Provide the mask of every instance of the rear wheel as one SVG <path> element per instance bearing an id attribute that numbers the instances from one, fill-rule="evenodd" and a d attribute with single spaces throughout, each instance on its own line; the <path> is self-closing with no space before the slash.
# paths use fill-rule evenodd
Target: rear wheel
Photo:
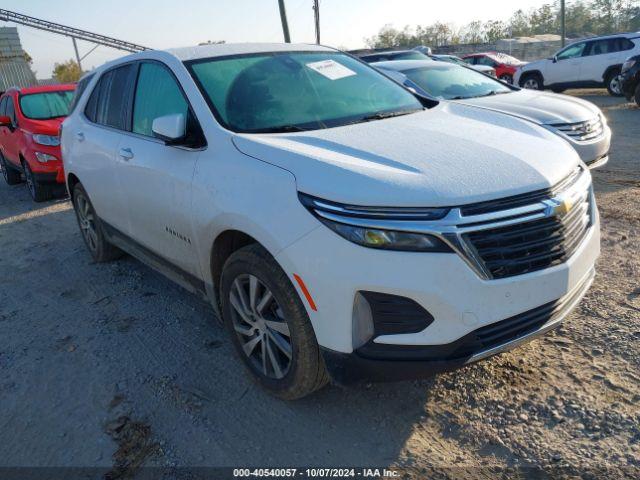
<path id="1" fill-rule="evenodd" d="M 528 89 L 539 90 L 543 90 L 543 81 L 541 75 L 536 73 L 532 73 L 524 75 L 520 82 L 521 87 Z"/>
<path id="2" fill-rule="evenodd" d="M 84 188 L 79 183 L 74 187 L 72 200 L 78 223 L 84 240 L 95 262 L 106 262 L 120 257 L 124 253 L 108 241 L 104 233 L 101 222 L 94 209 Z"/>
<path id="3" fill-rule="evenodd" d="M 271 393 L 283 399 L 291 400 L 305 397 L 328 383 L 328 377 L 317 341 L 307 313 L 296 291 L 288 277 L 271 256 L 259 245 L 253 244 L 239 250 L 230 256 L 223 269 L 220 289 L 223 318 L 238 353 L 255 381 Z"/>
<path id="4" fill-rule="evenodd" d="M 623 96 L 621 79 L 620 78 L 620 72 L 616 70 L 610 73 L 607 77 L 605 82 L 608 91 L 610 95 L 615 97 L 619 97 Z"/>
<path id="5" fill-rule="evenodd" d="M 8 163 L 2 154 L 0 152 L 0 166 L 2 169 L 3 176 L 5 180 L 8 185 L 15 185 L 22 182 L 22 179 L 19 171 L 12 167 L 8 165 Z"/>
<path id="6" fill-rule="evenodd" d="M 35 202 L 42 202 L 48 200 L 52 197 L 52 191 L 50 187 L 42 184 L 37 181 L 27 161 L 22 162 L 27 187 L 32 197 Z"/>

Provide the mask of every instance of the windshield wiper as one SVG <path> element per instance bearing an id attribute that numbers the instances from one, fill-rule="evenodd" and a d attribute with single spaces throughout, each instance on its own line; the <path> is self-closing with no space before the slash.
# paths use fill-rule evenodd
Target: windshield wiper
<path id="1" fill-rule="evenodd" d="M 378 112 L 368 115 L 362 117 L 346 124 L 347 125 L 360 123 L 367 122 L 401 116 L 423 111 L 425 109 L 414 109 L 412 110 L 407 110 L 387 112 Z"/>
<path id="2" fill-rule="evenodd" d="M 300 132 L 312 130 L 313 129 L 302 127 L 298 125 L 283 125 L 281 126 L 271 127 L 255 130 L 246 133 L 283 133 Z"/>

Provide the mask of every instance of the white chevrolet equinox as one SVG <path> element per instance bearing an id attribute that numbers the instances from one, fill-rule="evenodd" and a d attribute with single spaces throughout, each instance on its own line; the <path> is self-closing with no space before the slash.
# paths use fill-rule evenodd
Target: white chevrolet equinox
<path id="1" fill-rule="evenodd" d="M 572 148 L 555 134 L 529 122 L 470 106 L 420 99 L 361 61 L 332 49 L 306 45 L 238 44 L 143 52 L 105 64 L 82 79 L 72 113 L 63 124 L 62 147 L 68 187 L 86 245 L 96 261 L 106 261 L 128 252 L 211 302 L 228 329 L 239 355 L 257 382 L 284 399 L 306 396 L 332 379 L 337 383 L 415 378 L 464 365 L 511 348 L 558 325 L 582 298 L 592 282 L 599 249 L 599 221 L 589 172 Z"/>

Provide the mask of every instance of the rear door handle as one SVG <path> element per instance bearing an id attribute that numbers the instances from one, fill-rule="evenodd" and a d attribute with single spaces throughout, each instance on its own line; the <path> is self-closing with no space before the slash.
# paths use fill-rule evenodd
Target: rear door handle
<path id="1" fill-rule="evenodd" d="M 76 134 L 76 138 L 78 142 L 83 142 L 85 140 L 85 136 L 84 133 L 80 132 L 77 132 Z"/>
<path id="2" fill-rule="evenodd" d="M 131 148 L 121 148 L 119 151 L 119 156 L 125 160 L 126 161 L 130 160 L 134 158 L 134 154 Z"/>

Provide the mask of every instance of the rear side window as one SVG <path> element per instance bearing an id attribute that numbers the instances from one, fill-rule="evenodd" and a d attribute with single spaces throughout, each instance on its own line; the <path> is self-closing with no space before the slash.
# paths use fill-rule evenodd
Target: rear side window
<path id="1" fill-rule="evenodd" d="M 619 44 L 619 50 L 622 51 L 630 50 L 634 48 L 635 44 L 630 40 L 626 38 L 620 38 L 619 40 L 618 38 Z"/>
<path id="2" fill-rule="evenodd" d="M 176 80 L 166 67 L 156 63 L 143 63 L 140 68 L 133 110 L 133 132 L 139 134 L 147 136 L 153 136 L 152 129 L 152 124 L 155 119 L 169 114 L 182 114 L 189 119 L 189 106 Z"/>
<path id="3" fill-rule="evenodd" d="M 74 96 L 69 109 L 70 113 L 74 111 L 82 95 L 93 78 L 95 74 L 91 74 L 81 79 L 77 85 Z"/>
<path id="4" fill-rule="evenodd" d="M 129 130 L 129 115 L 132 89 L 136 70 L 133 64 L 129 64 L 106 72 L 100 79 L 93 92 L 87 104 L 85 111 L 87 118 L 95 123 L 122 130 Z"/>

